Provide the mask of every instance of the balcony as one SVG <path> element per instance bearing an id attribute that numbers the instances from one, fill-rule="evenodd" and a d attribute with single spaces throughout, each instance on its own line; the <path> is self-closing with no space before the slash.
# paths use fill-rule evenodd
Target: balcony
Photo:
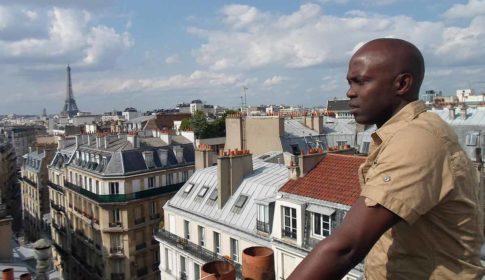
<path id="1" fill-rule="evenodd" d="M 48 181 L 47 185 L 51 188 L 62 193 L 64 193 L 64 189 L 60 186 L 56 184 L 49 181 Z"/>
<path id="2" fill-rule="evenodd" d="M 137 269 L 137 276 L 140 277 L 141 277 L 147 274 L 148 272 L 148 271 L 147 267 L 142 267 L 144 268 Z"/>
<path id="3" fill-rule="evenodd" d="M 77 192 L 84 196 L 93 200 L 99 203 L 119 203 L 126 202 L 138 199 L 142 199 L 164 194 L 175 192 L 179 190 L 183 185 L 185 183 L 179 183 L 151 189 L 127 194 L 98 195 L 69 182 L 65 182 L 65 187 Z"/>
<path id="4" fill-rule="evenodd" d="M 141 250 L 146 248 L 147 247 L 146 242 L 138 244 L 135 246 L 136 250 Z"/>
<path id="5" fill-rule="evenodd" d="M 152 270 L 155 271 L 159 270 L 159 263 L 154 263 L 152 266 Z"/>
<path id="6" fill-rule="evenodd" d="M 283 228 L 282 231 L 282 237 L 286 237 L 288 238 L 295 239 L 297 238 L 297 234 L 296 229 L 287 228 Z"/>
<path id="7" fill-rule="evenodd" d="M 137 225 L 145 222 L 145 218 L 143 217 L 135 219 L 134 224 Z"/>
<path id="8" fill-rule="evenodd" d="M 268 223 L 257 220 L 256 221 L 256 227 L 258 231 L 266 233 L 270 233 L 270 224 Z"/>
<path id="9" fill-rule="evenodd" d="M 63 226 L 59 225 L 55 222 L 53 220 L 52 225 L 57 231 L 58 231 L 62 233 L 66 234 L 66 228 Z"/>
<path id="10" fill-rule="evenodd" d="M 125 274 L 123 273 L 111 273 L 111 280 L 124 280 L 125 278 Z"/>
<path id="11" fill-rule="evenodd" d="M 24 176 L 22 178 L 23 181 L 36 188 L 37 188 L 37 183 L 36 183 L 28 178 Z"/>
<path id="12" fill-rule="evenodd" d="M 52 242 L 52 244 L 55 250 L 63 257 L 69 256 L 68 255 L 69 253 L 61 247 L 61 246 L 54 242 Z"/>
<path id="13" fill-rule="evenodd" d="M 108 226 L 110 227 L 108 228 L 122 228 L 122 223 L 120 222 L 109 222 Z"/>
<path id="14" fill-rule="evenodd" d="M 179 279 L 182 280 L 187 280 L 188 278 L 187 273 L 182 271 L 181 273 L 180 271 L 180 275 Z"/>
<path id="15" fill-rule="evenodd" d="M 198 245 L 176 235 L 164 230 L 165 229 L 160 229 L 155 235 L 158 239 L 167 244 L 181 248 L 181 249 L 204 262 L 209 262 L 217 260 L 228 261 L 226 258 Z M 236 269 L 237 277 L 242 279 L 242 273 L 240 264 L 233 262 Z"/>
<path id="16" fill-rule="evenodd" d="M 65 210 L 64 206 L 57 204 L 52 200 L 51 199 L 50 204 L 51 208 L 57 211 L 61 212 L 65 212 Z"/>
<path id="17" fill-rule="evenodd" d="M 119 246 L 114 246 L 110 248 L 110 254 L 113 256 L 124 256 L 123 249 L 123 247 Z"/>
<path id="18" fill-rule="evenodd" d="M 151 220 L 155 220 L 160 218 L 160 214 L 158 213 L 152 213 L 151 215 L 150 213 L 150 218 Z"/>

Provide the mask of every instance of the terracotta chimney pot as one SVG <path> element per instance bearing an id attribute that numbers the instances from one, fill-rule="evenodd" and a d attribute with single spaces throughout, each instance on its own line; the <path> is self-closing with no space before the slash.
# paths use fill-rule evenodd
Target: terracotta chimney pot
<path id="1" fill-rule="evenodd" d="M 234 267 L 231 263 L 224 261 L 215 261 L 204 264 L 202 267 L 201 279 L 208 280 L 236 280 L 236 272 Z"/>
<path id="2" fill-rule="evenodd" d="M 30 280 L 32 279 L 30 274 L 29 273 L 25 273 L 21 275 L 20 276 L 20 280 Z"/>
<path id="3" fill-rule="evenodd" d="M 265 247 L 257 246 L 249 247 L 243 250 L 242 259 L 242 273 L 244 279 L 259 280 L 275 280 L 274 259 L 274 254 L 272 249 Z"/>
<path id="4" fill-rule="evenodd" d="M 14 272 L 13 268 L 6 268 L 8 269 L 3 269 L 2 272 L 2 279 L 7 280 L 14 280 Z"/>

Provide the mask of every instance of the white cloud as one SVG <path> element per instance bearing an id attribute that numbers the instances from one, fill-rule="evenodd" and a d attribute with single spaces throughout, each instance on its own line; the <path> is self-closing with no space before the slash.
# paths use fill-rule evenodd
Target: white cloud
<path id="1" fill-rule="evenodd" d="M 31 69 L 36 69 L 38 65 L 53 64 L 63 65 L 70 63 L 79 67 L 89 67 L 93 68 L 108 67 L 113 64 L 120 55 L 127 49 L 133 46 L 133 41 L 129 33 L 120 33 L 108 26 L 95 24 L 91 12 L 57 8 L 46 9 L 42 8 L 32 9 L 27 9 L 14 6 L 10 7 L 0 6 L 0 60 L 12 64 L 28 61 Z"/>
<path id="2" fill-rule="evenodd" d="M 273 76 L 273 77 L 266 79 L 263 83 L 263 85 L 269 87 L 280 84 L 287 79 L 286 77 L 278 76 Z"/>
<path id="3" fill-rule="evenodd" d="M 77 92 L 83 95 L 102 94 L 117 94 L 128 93 L 149 92 L 172 91 L 172 90 L 211 89 L 230 87 L 238 84 L 240 77 L 236 75 L 231 75 L 220 73 L 201 71 L 197 70 L 189 75 L 176 75 L 165 78 L 151 79 L 99 79 L 87 82 L 82 82 L 77 85 Z"/>
<path id="4" fill-rule="evenodd" d="M 165 63 L 168 64 L 175 64 L 179 62 L 179 56 L 178 54 L 174 54 L 170 56 L 165 59 Z"/>
<path id="5" fill-rule="evenodd" d="M 296 11 L 287 15 L 273 14 L 262 12 L 248 6 L 226 6 L 225 10 L 233 11 L 242 9 L 252 15 L 236 19 L 234 13 L 225 13 L 220 22 L 227 24 L 218 29 L 188 28 L 189 32 L 202 38 L 206 42 L 193 52 L 199 64 L 207 66 L 214 70 L 249 69 L 269 67 L 302 68 L 318 65 L 341 65 L 347 63 L 350 55 L 363 43 L 375 38 L 386 37 L 394 37 L 406 39 L 414 43 L 423 51 L 427 64 L 452 65 L 463 63 L 484 63 L 485 49 L 485 20 L 481 17 L 476 17 L 466 26 L 448 26 L 442 21 L 420 21 L 407 16 L 390 16 L 353 10 L 342 16 L 324 15 L 317 4 L 304 4 Z"/>
<path id="6" fill-rule="evenodd" d="M 467 18 L 472 18 L 476 16 L 483 15 L 485 15 L 485 0 L 468 0 L 470 1 L 466 4 L 456 4 L 454 5 L 444 13 L 445 17 L 450 19 Z"/>

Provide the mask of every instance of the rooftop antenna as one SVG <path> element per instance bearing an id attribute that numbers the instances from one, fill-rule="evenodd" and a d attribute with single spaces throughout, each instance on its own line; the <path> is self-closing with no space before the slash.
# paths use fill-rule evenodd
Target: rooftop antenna
<path id="1" fill-rule="evenodd" d="M 248 87 L 244 86 L 243 85 L 244 95 L 244 104 L 246 108 L 247 106 L 247 99 L 246 90 L 248 90 Z"/>
<path id="2" fill-rule="evenodd" d="M 243 112 L 244 105 L 243 96 L 240 96 L 241 100 L 241 112 Z"/>

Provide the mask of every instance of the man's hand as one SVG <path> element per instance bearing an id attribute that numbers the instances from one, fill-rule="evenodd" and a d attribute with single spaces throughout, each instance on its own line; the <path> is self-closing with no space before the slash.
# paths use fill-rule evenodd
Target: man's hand
<path id="1" fill-rule="evenodd" d="M 395 224 L 401 221 L 401 218 L 392 212 L 378 204 L 375 206 L 366 206 L 365 201 L 365 197 L 360 197 L 353 205 L 340 227 L 329 237 L 321 241 L 297 267 L 287 280 L 340 279 L 351 269 L 364 258 L 383 233 L 389 229 Z"/>

